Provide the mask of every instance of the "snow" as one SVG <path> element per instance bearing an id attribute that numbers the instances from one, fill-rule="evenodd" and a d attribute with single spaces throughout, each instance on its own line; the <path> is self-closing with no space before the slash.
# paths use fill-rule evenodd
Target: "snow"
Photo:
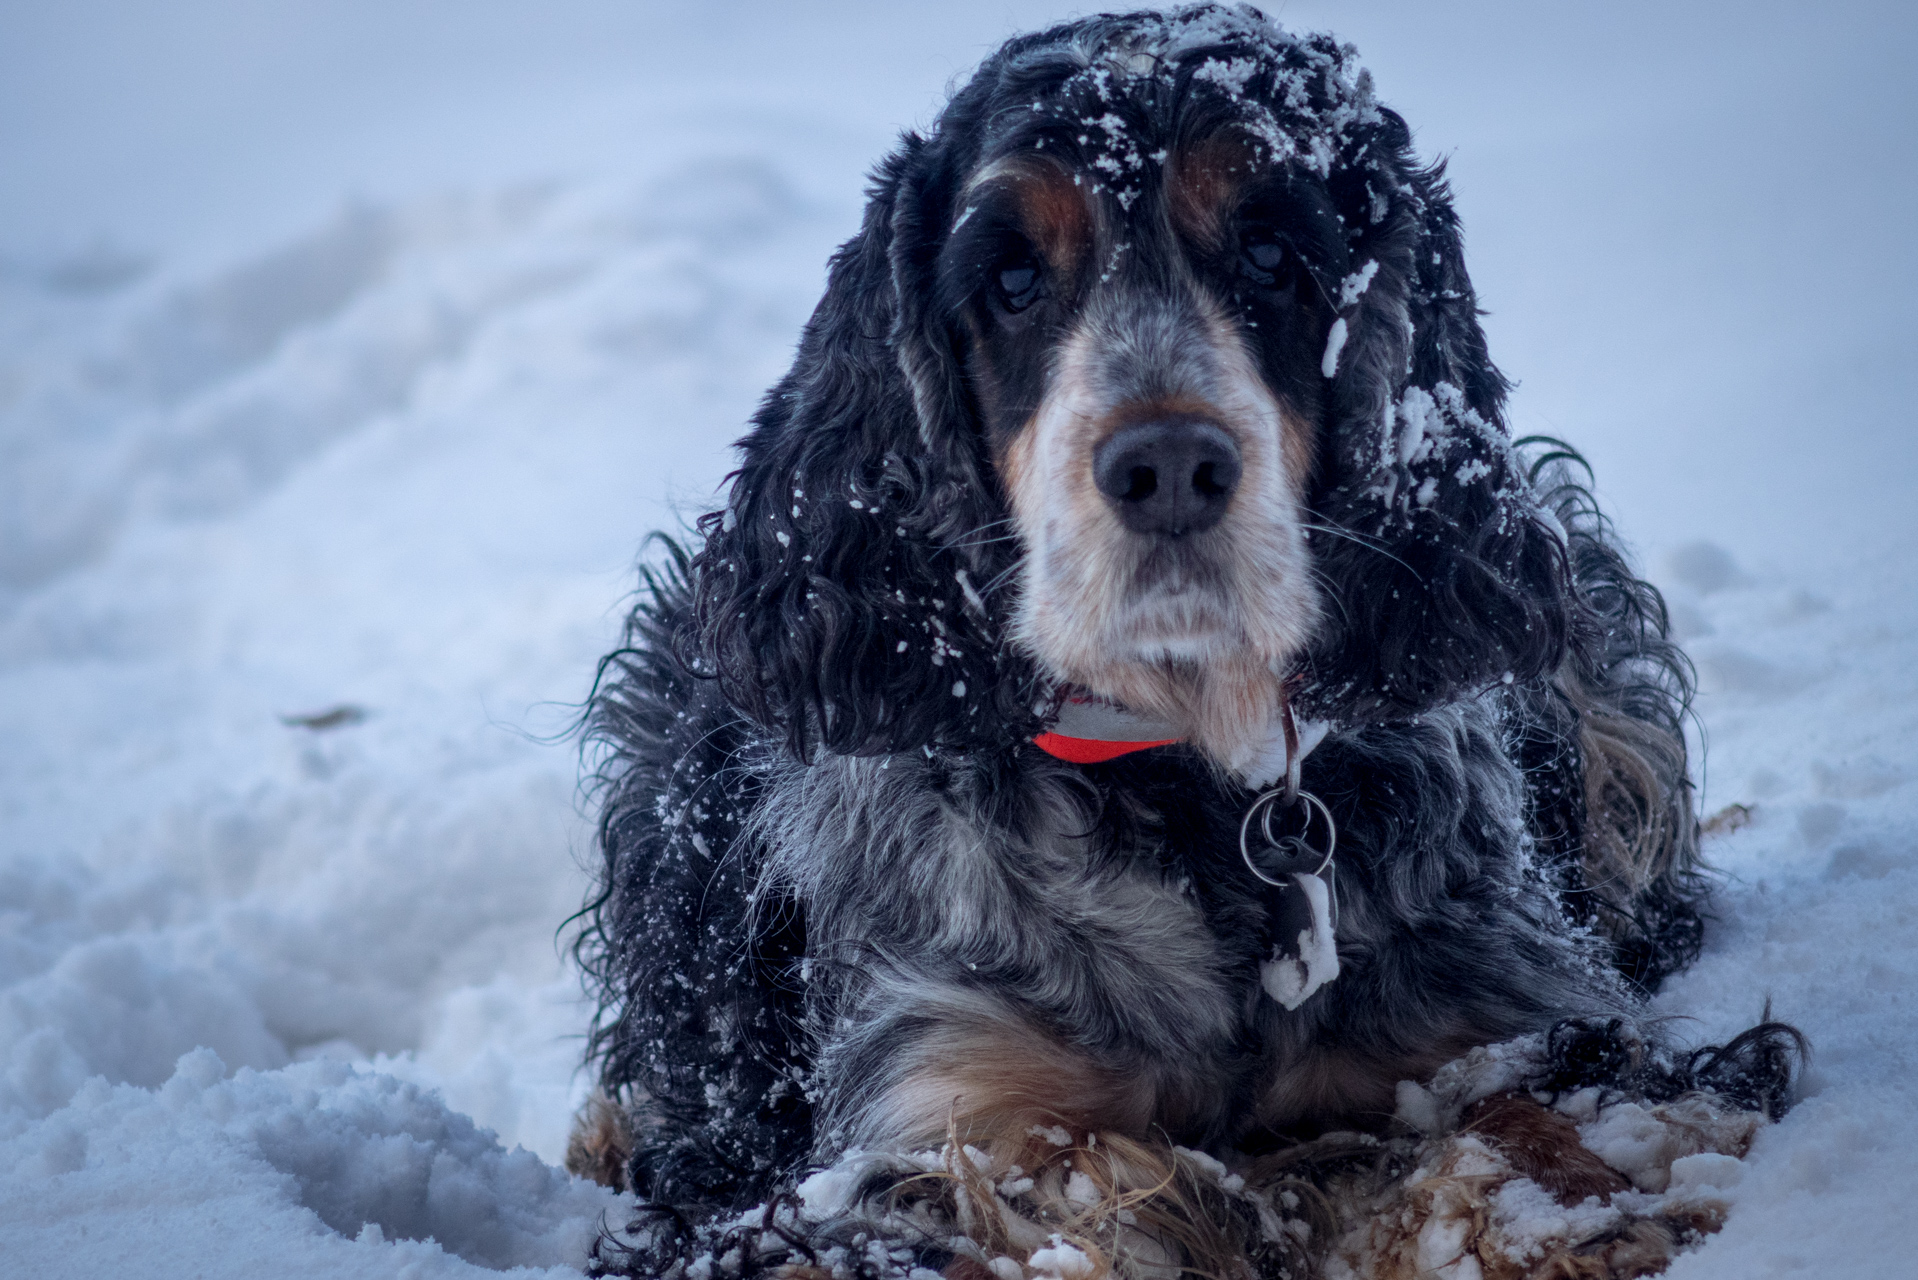
<path id="1" fill-rule="evenodd" d="M 1580 1142 L 1612 1168 L 1626 1175 L 1640 1192 L 1663 1193 L 1670 1187 L 1675 1161 L 1684 1158 L 1673 1144 L 1687 1136 L 1674 1132 L 1652 1109 L 1634 1102 L 1622 1102 L 1608 1108 L 1595 1120 L 1580 1127 Z"/>
<path id="2" fill-rule="evenodd" d="M 614 1193 L 556 1171 L 522 1148 L 510 1152 L 428 1090 L 341 1062 L 314 1062 L 265 1073 L 244 1069 L 233 1075 L 210 1049 L 183 1055 L 174 1074 L 155 1091 L 94 1078 L 44 1121 L 0 1142 L 0 1225 L 11 1275 L 97 1274 L 124 1268 L 129 1247 L 138 1242 L 144 1270 L 177 1275 L 205 1265 L 209 1239 L 228 1241 L 214 1265 L 227 1275 L 270 1266 L 276 1275 L 350 1275 L 409 1267 L 414 1276 L 459 1276 L 521 1267 L 563 1277 L 589 1246 L 600 1215 L 619 1208 Z"/>
<path id="3" fill-rule="evenodd" d="M 1337 306 L 1341 311 L 1351 307 L 1363 296 L 1369 287 L 1379 268 L 1379 263 L 1375 260 L 1368 260 L 1360 270 L 1346 277 L 1341 283 Z"/>
<path id="4" fill-rule="evenodd" d="M 1565 1207 L 1531 1179 L 1516 1179 L 1502 1185 L 1492 1197 L 1493 1219 L 1506 1239 L 1508 1250 L 1521 1256 L 1539 1256 L 1550 1241 L 1588 1237 L 1599 1234 L 1622 1216 L 1618 1209 L 1600 1204 L 1596 1197 L 1589 1197 L 1578 1205 Z M 1705 1154 L 1685 1159 L 1732 1159 Z"/>
<path id="5" fill-rule="evenodd" d="M 1052 1245 L 1032 1252 L 1027 1263 L 1034 1273 L 1041 1277 L 1052 1276 L 1064 1280 L 1081 1280 L 1092 1275 L 1095 1269 L 1092 1259 L 1084 1252 L 1055 1235 Z"/>
<path id="6" fill-rule="evenodd" d="M 805 1211 L 814 1216 L 822 1218 L 841 1211 L 854 1202 L 864 1170 L 859 1158 L 861 1153 L 854 1151 L 836 1165 L 814 1171 L 796 1185 L 795 1191 Z"/>
<path id="7" fill-rule="evenodd" d="M 1328 333 L 1327 341 L 1322 358 L 1321 367 L 1322 376 L 1328 379 L 1336 376 L 1339 359 L 1348 336 L 1348 328 L 1346 318 L 1340 317 L 1333 322 Z"/>
<path id="8" fill-rule="evenodd" d="M 614 631 L 642 534 L 705 506 L 755 399 L 783 368 L 834 244 L 856 224 L 863 168 L 1003 34 L 1062 16 L 1068 6 L 726 5 L 721 11 L 576 0 L 537 13 L 495 0 L 457 6 L 84 0 L 0 12 L 0 657 L 0 1256 L 23 1275 L 255 1275 L 449 1275 L 520 1266 L 568 1274 L 614 1197 L 558 1174 L 585 1016 L 559 930 L 584 893 L 590 831 L 565 730 Z M 1770 1003 L 1817 1046 L 1805 1101 L 1738 1165 L 1708 1153 L 1678 1159 L 1667 1191 L 1730 1206 L 1724 1230 L 1673 1266 L 1675 1278 L 1900 1274 L 1918 1244 L 1908 1206 L 1918 1186 L 1918 597 L 1910 584 L 1918 253 L 1902 224 L 1918 183 L 1911 166 L 1918 20 L 1893 6 L 1748 6 L 1739 19 L 1641 4 L 1559 10 L 1298 4 L 1282 20 L 1351 38 L 1428 155 L 1448 153 L 1494 354 L 1517 379 L 1515 426 L 1579 444 L 1699 662 L 1705 808 L 1747 804 L 1750 822 L 1707 846 L 1728 877 L 1704 957 L 1659 999 L 1701 1041 L 1736 1033 Z M 1432 1123 L 1469 1098 L 1402 1091 L 1401 1111 Z M 1404 416 L 1402 454 L 1440 424 Z"/>

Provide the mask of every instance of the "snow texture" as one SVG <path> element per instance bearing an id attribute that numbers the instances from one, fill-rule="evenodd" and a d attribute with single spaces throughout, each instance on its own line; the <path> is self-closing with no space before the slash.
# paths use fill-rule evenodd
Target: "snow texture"
<path id="1" fill-rule="evenodd" d="M 556 933 L 585 890 L 576 762 L 561 735 L 612 637 L 641 533 L 706 504 L 755 399 L 783 368 L 833 245 L 856 225 L 861 169 L 1007 30 L 1059 18 L 1068 6 L 745 5 L 737 14 L 586 0 L 538 12 L 496 1 L 444 7 L 194 0 L 161 8 L 97 0 L 0 12 L 0 659 L 0 1256 L 22 1276 L 436 1276 L 521 1266 L 566 1274 L 615 1198 L 558 1174 L 585 1017 Z M 1910 582 L 1918 249 L 1902 227 L 1918 189 L 1912 166 L 1914 17 L 1905 7 L 1758 5 L 1730 26 L 1708 9 L 1293 6 L 1283 20 L 1352 38 L 1429 155 L 1449 152 L 1494 355 L 1517 379 L 1515 426 L 1578 443 L 1700 665 L 1705 810 L 1740 804 L 1706 848 L 1728 876 L 1703 958 L 1658 1000 L 1702 1041 L 1742 1030 L 1767 1001 L 1817 1046 L 1804 1102 L 1740 1163 L 1707 1152 L 1678 1158 L 1662 1191 L 1725 1206 L 1725 1229 L 1674 1264 L 1673 1277 L 1898 1276 L 1918 1251 L 1918 1070 L 1918 599 Z M 1446 425 L 1436 405 L 1402 405 L 1392 446 L 1409 461 Z M 1616 1108 L 1586 1136 L 1625 1163 L 1652 1158 Z M 1400 1112 L 1430 1130 L 1468 1100 L 1408 1085 Z M 1517 1185 L 1495 1208 L 1513 1240 L 1554 1212 Z"/>
<path id="2" fill-rule="evenodd" d="M 233 1075 L 210 1049 L 184 1054 L 172 1076 L 155 1091 L 93 1078 L 62 1108 L 0 1143 L 0 1226 L 10 1275 L 41 1276 L 119 1271 L 137 1242 L 142 1268 L 169 1275 L 212 1263 L 219 1272 L 342 1276 L 400 1263 L 419 1276 L 454 1276 L 517 1268 L 567 1276 L 589 1245 L 601 1214 L 619 1209 L 615 1194 L 554 1169 L 523 1148 L 505 1151 L 495 1137 L 421 1087 L 340 1062 L 312 1062 L 266 1073 L 244 1069 Z M 226 1238 L 225 1250 L 207 1258 L 208 1240 Z"/>

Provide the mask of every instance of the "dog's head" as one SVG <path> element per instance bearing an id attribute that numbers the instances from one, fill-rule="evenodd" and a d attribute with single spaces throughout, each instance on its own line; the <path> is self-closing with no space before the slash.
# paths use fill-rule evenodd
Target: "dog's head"
<path id="1" fill-rule="evenodd" d="M 1029 733 L 1050 690 L 1073 685 L 1171 721 L 1222 765 L 1243 765 L 1269 737 L 1286 677 L 1303 673 L 1307 711 L 1348 721 L 1405 715 L 1497 679 L 1530 679 L 1556 662 L 1565 630 L 1562 543 L 1531 502 L 1499 419 L 1505 383 L 1487 357 L 1448 197 L 1437 171 L 1414 164 L 1404 121 L 1378 104 L 1347 47 L 1281 31 L 1251 10 L 1199 6 L 1169 14 L 1090 19 L 1008 43 L 951 101 L 928 138 L 909 135 L 878 171 L 862 232 L 841 250 L 794 367 L 761 408 L 727 509 L 705 519 L 695 656 L 725 682 L 729 697 L 803 753 L 976 744 Z"/>

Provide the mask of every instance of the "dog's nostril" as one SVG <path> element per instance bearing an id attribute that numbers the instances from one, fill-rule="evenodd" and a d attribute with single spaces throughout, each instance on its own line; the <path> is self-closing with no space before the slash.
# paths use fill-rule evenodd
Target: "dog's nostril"
<path id="1" fill-rule="evenodd" d="M 1127 528 L 1140 533 L 1177 536 L 1206 529 L 1220 521 L 1241 475 L 1241 458 L 1235 442 L 1220 426 L 1206 419 L 1177 417 L 1136 424 L 1120 429 L 1098 446 L 1093 457 L 1094 481 Z"/>

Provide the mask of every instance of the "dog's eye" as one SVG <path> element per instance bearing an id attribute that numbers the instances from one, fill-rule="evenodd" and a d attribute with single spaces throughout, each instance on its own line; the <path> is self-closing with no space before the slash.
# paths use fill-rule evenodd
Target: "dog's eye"
<path id="1" fill-rule="evenodd" d="M 1288 266 L 1288 252 L 1275 231 L 1268 227 L 1252 226 L 1242 232 L 1240 242 L 1239 267 L 1241 274 L 1257 285 L 1268 287 L 1276 285 Z"/>
<path id="2" fill-rule="evenodd" d="M 1022 257 L 1001 263 L 994 278 L 993 288 L 999 302 L 1008 313 L 1019 313 L 1030 307 L 1039 298 L 1043 278 L 1037 263 L 1030 258 Z"/>

